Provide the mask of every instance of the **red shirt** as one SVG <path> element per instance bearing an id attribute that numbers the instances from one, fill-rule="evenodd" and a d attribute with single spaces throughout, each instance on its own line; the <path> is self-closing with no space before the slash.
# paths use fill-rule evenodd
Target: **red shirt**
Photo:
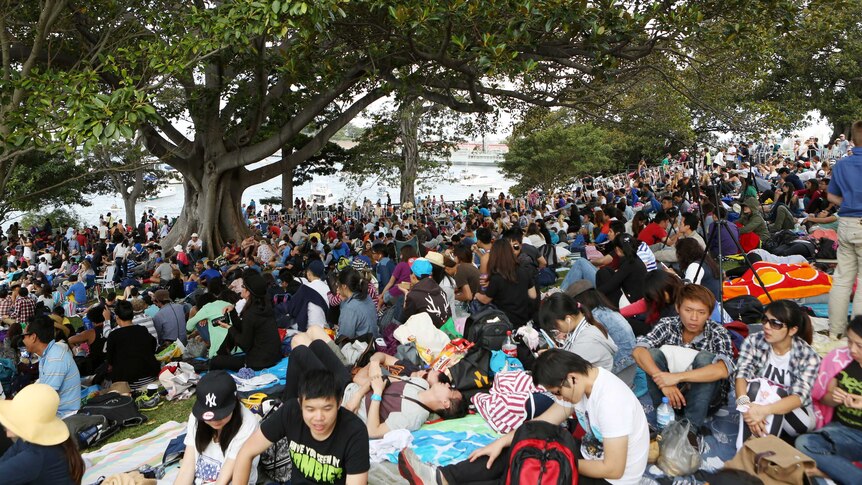
<path id="1" fill-rule="evenodd" d="M 667 236 L 667 232 L 658 223 L 652 222 L 639 232 L 638 239 L 650 246 L 658 243 L 664 241 Z"/>

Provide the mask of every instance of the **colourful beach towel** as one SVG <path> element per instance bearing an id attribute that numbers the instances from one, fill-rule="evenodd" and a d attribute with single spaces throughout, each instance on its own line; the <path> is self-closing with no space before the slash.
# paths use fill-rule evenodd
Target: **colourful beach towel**
<path id="1" fill-rule="evenodd" d="M 781 264 L 762 262 L 757 262 L 752 265 L 769 292 L 773 300 L 790 299 L 797 299 L 825 294 L 830 291 L 832 284 L 832 278 L 827 274 L 816 269 L 807 263 L 795 264 Z M 724 283 L 723 299 L 727 300 L 743 295 L 749 295 L 757 297 L 764 304 L 769 304 L 769 298 L 752 270 L 748 270 L 742 277 Z"/>
<path id="2" fill-rule="evenodd" d="M 466 460 L 472 452 L 491 443 L 500 436 L 484 420 L 481 416 L 477 414 L 458 419 L 441 421 L 433 424 L 426 424 L 421 429 L 414 431 L 411 447 L 423 462 L 444 466 Z M 387 455 L 387 460 L 394 463 L 398 462 L 398 452 Z"/>
<path id="3" fill-rule="evenodd" d="M 97 450 L 83 455 L 86 468 L 82 483 L 89 484 L 95 483 L 99 478 L 135 470 L 144 465 L 155 466 L 161 464 L 164 452 L 170 441 L 186 431 L 187 424 L 174 421 L 169 421 L 137 439 L 128 439 L 115 443 L 108 444 Z M 166 483 L 173 483 L 173 478 L 178 470 L 178 465 L 174 465 L 169 473 L 164 479 Z"/>

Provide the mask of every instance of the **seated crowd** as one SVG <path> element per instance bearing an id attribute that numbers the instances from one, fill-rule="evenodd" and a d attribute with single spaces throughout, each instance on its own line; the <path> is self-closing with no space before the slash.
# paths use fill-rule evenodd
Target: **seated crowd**
<path id="1" fill-rule="evenodd" d="M 330 219 L 311 219 L 301 213 L 247 210 L 249 236 L 220 248 L 207 248 L 197 234 L 166 251 L 158 242 L 173 237 L 169 221 L 147 212 L 135 228 L 107 216 L 97 227 L 55 233 L 49 222 L 25 234 L 15 225 L 5 234 L 7 262 L 0 287 L 0 314 L 6 330 L 2 353 L 18 370 L 0 403 L 0 422 L 13 442 L 0 459 L 0 474 L 7 483 L 80 483 L 85 468 L 74 437 L 63 422 L 81 408 L 81 385 L 126 390 L 144 410 L 158 405 L 157 385 L 164 362 L 183 358 L 201 372 L 176 483 L 255 483 L 266 479 L 260 456 L 285 451 L 291 483 L 364 484 L 370 479 L 369 442 L 397 430 L 417 431 L 428 420 L 462 418 L 490 389 L 475 376 L 493 376 L 489 357 L 504 347 L 481 337 L 447 365 L 425 355 L 425 334 L 456 338 L 477 335 L 493 314 L 508 326 L 514 347 L 497 376 L 524 371 L 545 399 L 532 399 L 524 422 L 544 422 L 572 433 L 580 483 L 638 484 L 647 470 L 657 409 L 666 403 L 700 435 L 720 407 L 739 414 L 738 450 L 749 439 L 773 435 L 813 458 L 821 472 L 840 485 L 862 483 L 862 359 L 862 304 L 848 317 L 848 305 L 860 265 L 862 188 L 851 180 L 862 172 L 862 147 L 833 165 L 808 152 L 753 162 L 734 146 L 733 157 L 721 151 L 703 173 L 693 172 L 687 153 L 655 170 L 642 165 L 626 177 L 603 182 L 587 179 L 571 193 L 471 199 L 460 205 L 425 200 L 407 209 L 368 203 L 360 216 L 335 211 Z M 829 309 L 829 336 L 847 338 L 847 345 L 823 357 L 813 348 L 814 328 L 808 309 L 787 298 L 769 302 L 752 325 L 732 326 L 721 303 L 726 276 L 722 266 L 729 256 L 744 255 L 741 272 L 753 261 L 814 262 L 834 242 L 839 243 Z M 399 472 L 412 483 L 504 483 L 511 472 L 520 430 L 516 425 L 462 462 L 439 467 L 425 463 L 409 448 L 399 454 Z M 243 405 L 236 378 L 274 367 L 288 355 L 289 364 L 269 413 Z M 862 140 L 862 123 L 854 124 L 853 140 Z M 557 269 L 570 269 L 556 289 Z"/>

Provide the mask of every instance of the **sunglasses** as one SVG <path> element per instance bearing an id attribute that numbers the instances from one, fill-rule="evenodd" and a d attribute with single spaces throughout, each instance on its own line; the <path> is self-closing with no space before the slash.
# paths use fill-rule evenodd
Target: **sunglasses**
<path id="1" fill-rule="evenodd" d="M 786 327 L 786 323 L 777 320 L 773 318 L 763 317 L 762 322 L 763 326 L 768 325 L 772 328 L 776 330 L 780 330 Z"/>
<path id="2" fill-rule="evenodd" d="M 519 245 L 514 245 L 512 246 L 513 250 L 517 251 L 521 249 L 521 246 Z"/>

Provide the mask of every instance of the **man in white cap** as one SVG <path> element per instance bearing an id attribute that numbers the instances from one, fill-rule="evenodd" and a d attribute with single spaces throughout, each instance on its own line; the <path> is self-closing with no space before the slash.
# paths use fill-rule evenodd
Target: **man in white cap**
<path id="1" fill-rule="evenodd" d="M 192 264 L 203 257 L 203 253 L 202 249 L 203 245 L 203 241 L 199 237 L 198 233 L 192 233 L 191 238 L 188 242 L 186 246 L 188 255 L 190 256 Z"/>

